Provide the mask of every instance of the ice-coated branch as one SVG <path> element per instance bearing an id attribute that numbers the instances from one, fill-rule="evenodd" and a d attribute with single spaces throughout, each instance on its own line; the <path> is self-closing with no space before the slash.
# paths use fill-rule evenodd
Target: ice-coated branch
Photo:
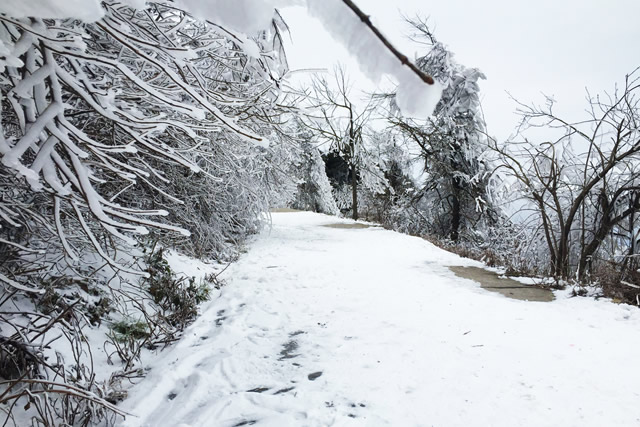
<path id="1" fill-rule="evenodd" d="M 94 24 L 9 17 L 0 13 L 0 48 L 8 50 L 0 58 L 0 201 L 0 230 L 8 233 L 15 227 L 49 233 L 72 261 L 78 259 L 82 247 L 91 247 L 116 270 L 130 271 L 111 256 L 104 242 L 112 238 L 133 244 L 132 234 L 146 234 L 151 227 L 190 236 L 186 228 L 179 226 L 180 216 L 171 215 L 169 207 L 186 206 L 183 193 L 176 194 L 176 178 L 200 173 L 202 183 L 224 186 L 226 198 L 234 188 L 220 171 L 206 166 L 208 155 L 234 157 L 235 146 L 256 150 L 252 144 L 267 146 L 260 133 L 270 133 L 282 108 L 273 102 L 278 98 L 277 79 L 285 70 L 275 53 L 262 54 L 270 35 L 264 34 L 264 46 L 253 40 L 233 37 L 212 24 L 197 21 L 170 3 L 150 3 L 147 9 L 136 10 L 116 1 L 103 2 L 104 17 Z M 0 280 L 13 288 L 17 282 L 5 274 Z M 14 248 L 28 241 L 3 239 Z M 166 221 L 154 221 L 148 217 L 170 215 Z M 243 45 L 255 44 L 251 55 Z M 224 144 L 224 149 L 212 149 L 217 144 Z"/>
<path id="2" fill-rule="evenodd" d="M 374 34 L 384 45 L 403 65 L 408 67 L 424 82 L 429 85 L 433 85 L 435 82 L 432 77 L 418 68 L 409 60 L 407 56 L 403 54 L 393 46 L 391 42 L 372 24 L 369 15 L 366 15 L 352 0 L 342 0 Z"/>

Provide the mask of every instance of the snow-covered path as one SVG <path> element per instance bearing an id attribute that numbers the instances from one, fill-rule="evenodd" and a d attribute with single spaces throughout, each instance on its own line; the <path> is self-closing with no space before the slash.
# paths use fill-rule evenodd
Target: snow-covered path
<path id="1" fill-rule="evenodd" d="M 320 226 L 338 221 L 334 218 L 310 213 L 273 213 L 273 227 L 262 232 L 244 256 L 225 273 L 228 284 L 219 297 L 204 307 L 202 315 L 185 334 L 184 339 L 153 362 L 149 376 L 131 391 L 131 398 L 123 403 L 125 409 L 140 416 L 124 421 L 129 426 L 303 426 L 609 426 L 640 426 L 640 309 L 583 298 L 568 298 L 562 295 L 550 303 L 517 301 L 481 289 L 477 283 L 455 277 L 446 265 L 478 265 L 441 250 L 422 240 L 375 228 L 347 230 Z"/>

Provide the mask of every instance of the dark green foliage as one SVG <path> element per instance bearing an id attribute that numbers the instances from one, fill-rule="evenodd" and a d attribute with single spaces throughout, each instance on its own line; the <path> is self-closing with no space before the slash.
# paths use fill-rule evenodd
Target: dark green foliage
<path id="1" fill-rule="evenodd" d="M 333 187 L 339 187 L 345 185 L 349 185 L 351 181 L 351 175 L 352 171 L 350 165 L 344 159 L 338 150 L 332 150 L 327 153 L 322 155 L 322 157 L 325 163 L 325 172 Z"/>
<path id="2" fill-rule="evenodd" d="M 149 337 L 150 333 L 146 323 L 141 321 L 126 320 L 122 320 L 111 325 L 111 328 L 114 338 L 120 342 L 125 342 L 129 339 L 139 340 L 143 340 Z"/>
<path id="3" fill-rule="evenodd" d="M 86 308 L 89 316 L 89 319 L 92 325 L 100 325 L 102 321 L 113 310 L 112 301 L 106 297 L 102 297 L 96 301 L 92 304 L 88 304 Z"/>
<path id="4" fill-rule="evenodd" d="M 199 305 L 210 298 L 210 286 L 205 282 L 196 285 L 195 277 L 178 277 L 163 257 L 163 249 L 151 252 L 147 259 L 147 265 L 146 272 L 150 275 L 145 281 L 145 285 L 154 302 L 159 307 L 164 318 L 171 326 L 182 329 L 196 317 Z"/>

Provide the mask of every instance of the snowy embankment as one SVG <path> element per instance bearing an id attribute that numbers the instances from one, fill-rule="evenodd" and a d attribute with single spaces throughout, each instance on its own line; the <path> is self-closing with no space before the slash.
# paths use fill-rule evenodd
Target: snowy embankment
<path id="1" fill-rule="evenodd" d="M 640 424 L 640 370 L 634 369 L 640 356 L 640 311 L 633 307 L 558 294 L 554 302 L 532 302 L 515 300 L 481 289 L 477 283 L 455 277 L 447 265 L 478 265 L 439 249 L 425 241 L 381 229 L 339 229 L 320 226 L 336 222 L 336 218 L 310 213 L 273 213 L 273 227 L 264 231 L 241 259 L 224 273 L 228 283 L 218 298 L 204 306 L 202 316 L 187 330 L 182 340 L 155 360 L 147 378 L 131 390 L 131 398 L 124 402 L 124 409 L 138 415 L 125 420 L 127 426 L 236 426 L 252 424 L 268 426 L 382 425 L 401 426 L 505 426 L 528 425 L 630 426 Z"/>

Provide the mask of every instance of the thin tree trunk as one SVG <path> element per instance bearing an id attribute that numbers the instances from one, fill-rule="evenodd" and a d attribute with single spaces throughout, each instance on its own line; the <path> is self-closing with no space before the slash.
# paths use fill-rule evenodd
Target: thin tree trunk
<path id="1" fill-rule="evenodd" d="M 354 163 L 351 168 L 352 182 L 351 181 L 352 191 L 352 211 L 353 215 L 352 216 L 354 220 L 358 220 L 358 210 L 357 187 L 357 171 L 356 166 Z"/>
<path id="2" fill-rule="evenodd" d="M 566 233 L 564 229 L 563 229 L 560 236 L 560 240 L 558 250 L 557 262 L 556 265 L 555 276 L 564 279 L 568 278 L 568 265 L 569 237 L 569 233 Z"/>
<path id="3" fill-rule="evenodd" d="M 585 248 L 581 256 L 579 263 L 579 277 L 582 281 L 586 276 L 587 268 L 586 268 L 589 263 L 591 258 L 598 248 L 608 233 L 613 229 L 614 223 L 604 220 L 595 234 L 593 239 Z"/>
<path id="4" fill-rule="evenodd" d="M 453 178 L 453 185 L 454 189 L 452 197 L 451 226 L 451 230 L 450 237 L 453 242 L 458 242 L 459 238 L 459 232 L 461 220 L 461 216 L 460 201 L 458 196 L 462 189 L 458 178 Z"/>

